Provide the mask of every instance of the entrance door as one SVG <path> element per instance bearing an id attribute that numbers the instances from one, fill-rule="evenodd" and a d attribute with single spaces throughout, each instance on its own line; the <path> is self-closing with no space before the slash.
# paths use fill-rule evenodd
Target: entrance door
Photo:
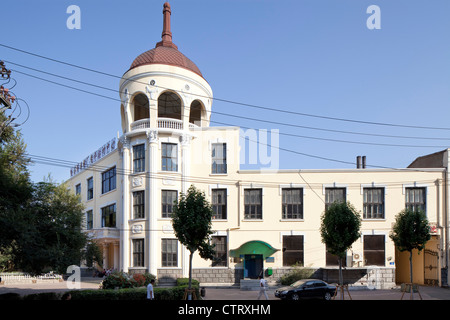
<path id="1" fill-rule="evenodd" d="M 244 266 L 244 277 L 252 279 L 257 279 L 259 275 L 263 276 L 263 255 L 260 255 L 256 254 L 254 255 L 245 255 Z"/>
<path id="2" fill-rule="evenodd" d="M 424 252 L 424 283 L 428 285 L 439 285 L 439 278 L 438 271 L 439 273 L 438 262 L 439 256 L 438 252 L 433 251 L 431 250 L 425 249 Z"/>

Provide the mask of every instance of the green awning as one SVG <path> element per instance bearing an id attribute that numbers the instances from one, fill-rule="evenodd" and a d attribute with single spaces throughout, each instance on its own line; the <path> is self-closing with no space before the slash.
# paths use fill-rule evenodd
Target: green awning
<path id="1" fill-rule="evenodd" d="M 272 246 L 265 242 L 256 240 L 257 241 L 250 241 L 243 244 L 238 248 L 233 250 L 230 250 L 230 256 L 233 257 L 239 257 L 243 255 L 258 254 L 262 254 L 264 259 L 270 256 L 274 253 L 279 250 L 272 247 Z"/>

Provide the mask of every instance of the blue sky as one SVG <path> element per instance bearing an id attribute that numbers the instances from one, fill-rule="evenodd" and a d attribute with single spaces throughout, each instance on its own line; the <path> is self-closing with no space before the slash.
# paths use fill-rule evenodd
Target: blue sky
<path id="1" fill-rule="evenodd" d="M 417 1 L 343 0 L 278 1 L 274 0 L 171 0 L 173 40 L 181 52 L 196 63 L 211 86 L 214 94 L 212 125 L 220 123 L 257 129 L 279 129 L 279 165 L 281 169 L 336 168 L 353 168 L 356 156 L 365 154 L 368 166 L 405 167 L 419 156 L 443 150 L 450 145 L 449 103 L 450 99 L 450 44 L 448 40 L 450 0 Z M 59 1 L 53 0 L 29 1 L 17 0 L 4 3 L 3 8 L 8 14 L 2 17 L 3 35 L 0 44 L 121 77 L 139 54 L 153 48 L 161 38 L 163 1 Z M 27 121 L 20 127 L 30 155 L 76 162 L 81 161 L 120 132 L 119 79 L 75 68 L 0 46 L 0 59 L 5 60 L 17 83 L 13 90 L 16 95 L 27 102 L 31 112 Z M 51 162 L 30 167 L 33 181 L 39 181 L 50 173 L 58 183 L 69 178 L 69 168 Z M 65 12 L 70 5 L 78 5 L 81 10 L 81 30 L 69 30 L 65 23 L 70 15 Z M 381 11 L 381 29 L 369 30 L 365 23 L 371 15 L 365 12 L 370 5 L 377 5 Z M 377 125 L 304 116 L 313 115 L 351 120 L 449 129 L 424 129 Z M 17 64 L 104 87 L 108 90 L 73 82 L 22 67 Z M 19 72 L 25 73 L 112 98 L 108 99 L 33 78 Z M 27 119 L 26 105 L 21 104 L 23 108 L 18 123 Z M 358 134 L 341 133 L 336 131 L 350 131 Z M 403 138 L 384 137 L 380 135 L 398 136 Z M 291 111 L 297 114 L 281 112 L 275 110 Z M 255 108 L 247 105 L 259 106 L 269 109 Z M 229 103 L 222 100 L 244 103 Z"/>

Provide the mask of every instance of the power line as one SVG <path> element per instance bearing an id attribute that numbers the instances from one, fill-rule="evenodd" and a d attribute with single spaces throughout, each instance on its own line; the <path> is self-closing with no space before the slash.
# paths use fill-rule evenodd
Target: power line
<path id="1" fill-rule="evenodd" d="M 395 127 L 420 129 L 435 130 L 450 130 L 448 127 L 438 127 L 422 126 L 401 124 L 377 122 L 360 120 L 332 117 L 320 115 L 305 113 L 277 108 L 266 107 L 254 104 L 239 102 L 227 99 L 216 98 L 212 98 L 213 100 L 254 108 L 288 114 L 330 120 L 371 125 Z M 0 46 L 16 51 L 51 61 L 87 71 L 119 79 L 124 78 L 119 76 L 104 72 L 70 63 L 41 55 L 0 43 Z M 141 83 L 144 83 L 142 82 L 129 78 L 125 80 Z M 196 96 L 205 97 L 201 95 L 195 94 Z M 169 89 L 162 87 L 158 87 L 164 89 Z M 210 96 L 205 98 L 211 98 Z"/>
<path id="2" fill-rule="evenodd" d="M 266 120 L 239 116 L 223 113 L 216 111 L 211 111 L 211 113 L 216 114 L 244 119 L 249 120 L 268 123 L 299 128 L 306 129 L 329 132 L 356 135 L 370 136 L 390 138 L 431 140 L 442 140 L 449 141 L 450 138 L 434 137 L 405 136 L 381 134 L 339 130 L 307 126 Z M 124 93 L 119 90 L 113 89 L 106 87 L 83 81 L 63 76 L 53 73 L 34 68 L 13 62 L 5 60 L 3 60 L 9 63 L 24 68 L 56 77 L 67 80 L 86 85 L 110 91 L 121 94 Z M 14 71 L 25 75 L 56 84 L 58 83 L 45 79 L 22 72 L 15 70 Z M 444 147 L 442 146 L 405 146 L 408 147 Z M 120 99 L 116 99 L 101 95 L 100 96 L 118 101 L 120 102 Z M 400 145 L 381 144 L 381 145 L 394 146 L 402 146 Z M 305 138 L 311 138 L 310 136 Z M 364 144 L 364 142 L 360 142 Z"/>
<path id="3" fill-rule="evenodd" d="M 392 147 L 422 148 L 447 148 L 447 145 L 416 145 L 394 144 L 368 142 L 344 140 L 316 137 L 281 132 L 278 134 L 294 137 L 342 143 L 357 144 L 368 145 Z M 373 134 L 363 133 L 325 129 L 310 127 L 293 124 L 278 122 L 267 120 L 247 117 L 223 113 L 216 111 L 212 111 L 211 113 L 235 118 L 248 120 L 268 123 L 285 126 L 318 130 L 343 133 L 359 134 L 366 135 L 371 135 Z M 15 69 L 14 72 L 21 74 L 43 81 L 85 93 L 109 99 L 114 101 L 121 102 L 121 99 L 114 98 L 64 84 L 26 73 Z M 90 85 L 104 89 L 116 92 L 116 90 L 96 85 L 81 81 L 68 78 L 43 71 L 39 71 L 41 72 L 80 83 Z M 427 139 L 432 139 L 434 138 L 412 137 L 383 135 L 386 137 Z M 210 122 L 225 124 L 223 125 L 234 126 L 230 124 L 212 121 Z M 437 138 L 443 140 L 450 140 L 445 138 Z M 374 136 L 384 136 L 382 135 L 374 134 Z M 250 128 L 241 126 L 239 127 L 250 129 Z M 37 69 L 29 68 L 38 71 Z"/>

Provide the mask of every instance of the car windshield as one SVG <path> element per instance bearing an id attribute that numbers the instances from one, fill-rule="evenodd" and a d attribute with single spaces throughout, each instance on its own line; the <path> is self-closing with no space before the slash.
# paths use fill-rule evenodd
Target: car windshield
<path id="1" fill-rule="evenodd" d="M 292 287 L 298 287 L 305 283 L 306 282 L 311 280 L 305 279 L 301 280 L 299 280 L 290 285 Z"/>

